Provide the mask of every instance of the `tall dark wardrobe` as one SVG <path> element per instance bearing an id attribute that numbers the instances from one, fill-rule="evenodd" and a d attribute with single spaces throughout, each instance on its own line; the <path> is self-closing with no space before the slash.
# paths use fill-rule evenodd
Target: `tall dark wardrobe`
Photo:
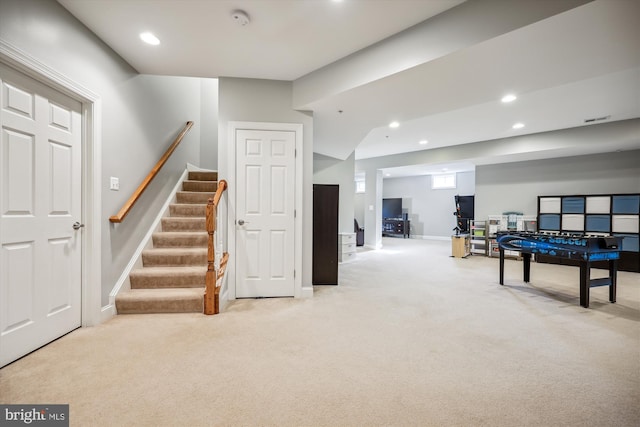
<path id="1" fill-rule="evenodd" d="M 338 285 L 338 216 L 339 186 L 335 185 L 313 184 L 313 250 L 312 283 L 315 285 Z"/>

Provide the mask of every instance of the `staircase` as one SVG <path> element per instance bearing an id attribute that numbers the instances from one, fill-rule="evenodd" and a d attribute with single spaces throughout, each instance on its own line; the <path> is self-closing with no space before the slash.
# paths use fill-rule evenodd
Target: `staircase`
<path id="1" fill-rule="evenodd" d="M 177 202 L 170 205 L 170 216 L 162 218 L 161 231 L 153 234 L 153 248 L 142 251 L 143 268 L 131 271 L 130 278 L 131 290 L 119 293 L 115 301 L 118 314 L 153 313 L 203 312 L 204 291 L 207 268 L 207 253 L 208 235 L 206 229 L 205 213 L 207 200 L 213 197 L 218 185 L 216 172 L 195 172 L 191 171 L 182 185 L 182 190 L 176 193 Z"/>

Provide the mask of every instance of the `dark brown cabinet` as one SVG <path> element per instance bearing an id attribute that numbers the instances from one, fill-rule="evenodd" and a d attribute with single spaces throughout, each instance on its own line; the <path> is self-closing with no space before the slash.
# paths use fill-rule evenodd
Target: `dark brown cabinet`
<path id="1" fill-rule="evenodd" d="M 333 185 L 313 184 L 313 248 L 312 281 L 313 285 L 338 285 L 338 217 L 339 185 Z"/>

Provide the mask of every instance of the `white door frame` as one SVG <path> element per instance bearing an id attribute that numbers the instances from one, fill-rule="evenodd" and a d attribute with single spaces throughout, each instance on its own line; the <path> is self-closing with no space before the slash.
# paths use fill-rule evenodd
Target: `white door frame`
<path id="1" fill-rule="evenodd" d="M 295 133 L 295 147 L 296 151 L 295 164 L 295 200 L 294 204 L 296 212 L 294 220 L 294 252 L 295 256 L 294 263 L 295 276 L 294 281 L 294 298 L 303 297 L 302 286 L 302 253 L 303 183 L 303 125 L 292 123 L 244 122 L 229 121 L 227 131 L 228 177 L 220 177 L 227 180 L 228 184 L 227 235 L 227 244 L 230 260 L 227 266 L 227 272 L 228 300 L 236 299 L 236 275 L 235 270 L 236 258 L 236 228 L 235 224 L 236 218 L 236 199 L 237 195 L 236 176 L 236 130 L 290 131 Z"/>
<path id="2" fill-rule="evenodd" d="M 101 100 L 99 96 L 18 48 L 0 38 L 0 62 L 10 66 L 38 81 L 78 101 L 82 104 L 82 214 L 81 222 L 85 224 L 81 257 L 82 283 L 82 326 L 90 326 L 98 324 L 112 315 L 108 307 L 103 311 L 101 307 L 101 224 Z"/>

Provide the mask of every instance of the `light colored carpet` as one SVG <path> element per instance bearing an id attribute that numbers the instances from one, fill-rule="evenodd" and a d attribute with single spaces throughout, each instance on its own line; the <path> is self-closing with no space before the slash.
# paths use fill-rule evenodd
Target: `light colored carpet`
<path id="1" fill-rule="evenodd" d="M 71 426 L 620 426 L 640 425 L 640 274 L 619 272 L 618 302 L 610 305 L 606 288 L 593 288 L 590 309 L 579 307 L 578 268 L 532 263 L 532 284 L 522 283 L 522 262 L 506 261 L 506 287 L 498 284 L 498 260 L 476 256 L 465 259 L 450 258 L 450 243 L 386 238 L 382 251 L 359 251 L 355 262 L 340 265 L 340 285 L 316 287 L 314 298 L 305 300 L 283 299 L 239 300 L 221 315 L 179 314 L 123 315 L 97 327 L 80 329 L 0 370 L 0 403 L 70 403 Z"/>

